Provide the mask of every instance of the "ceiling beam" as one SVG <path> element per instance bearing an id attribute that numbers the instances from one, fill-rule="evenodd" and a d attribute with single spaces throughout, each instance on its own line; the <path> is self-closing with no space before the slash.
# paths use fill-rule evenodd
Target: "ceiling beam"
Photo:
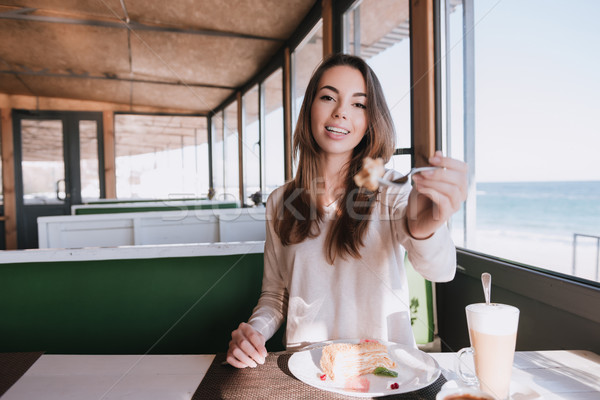
<path id="1" fill-rule="evenodd" d="M 190 34 L 208 36 L 226 37 L 257 40 L 272 41 L 283 43 L 284 40 L 277 38 L 246 34 L 222 31 L 202 29 L 182 28 L 171 26 L 147 24 L 131 21 L 127 22 L 122 20 L 114 21 L 103 19 L 93 19 L 87 18 L 83 19 L 68 17 L 60 17 L 45 15 L 32 15 L 37 9 L 24 7 L 19 9 L 4 12 L 0 13 L 0 19 L 11 20 L 67 24 L 113 28 L 122 29 L 128 29 L 136 31 L 151 31 Z"/>
<path id="2" fill-rule="evenodd" d="M 229 86 L 208 84 L 167 81 L 129 78 L 121 78 L 115 75 L 110 74 L 102 75 L 91 75 L 87 72 L 81 73 L 65 73 L 51 72 L 46 69 L 36 71 L 23 66 L 23 69 L 17 70 L 10 69 L 4 70 L 0 70 L 0 74 L 6 74 L 18 76 L 35 76 L 57 78 L 71 78 L 88 79 L 103 80 L 127 82 L 133 83 L 156 84 L 188 87 L 209 88 L 231 90 L 235 90 L 238 88 Z"/>

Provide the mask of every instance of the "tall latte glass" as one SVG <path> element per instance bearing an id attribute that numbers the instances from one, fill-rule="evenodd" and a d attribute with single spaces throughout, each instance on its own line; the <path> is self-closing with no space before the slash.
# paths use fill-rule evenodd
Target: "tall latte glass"
<path id="1" fill-rule="evenodd" d="M 458 373 L 464 381 L 478 381 L 481 390 L 490 394 L 499 399 L 504 400 L 509 398 L 510 388 L 510 382 L 516 342 L 519 314 L 519 309 L 509 305 L 491 303 L 491 304 L 480 303 L 468 305 L 466 311 L 471 347 L 460 350 L 458 354 L 459 359 L 466 354 L 473 354 L 475 367 L 476 379 L 471 378 L 463 372 L 462 368 L 458 367 Z"/>

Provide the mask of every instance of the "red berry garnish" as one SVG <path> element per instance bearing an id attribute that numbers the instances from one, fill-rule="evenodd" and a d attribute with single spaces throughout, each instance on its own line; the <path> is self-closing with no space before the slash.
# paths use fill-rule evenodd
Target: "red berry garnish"
<path id="1" fill-rule="evenodd" d="M 325 381 L 327 376 L 326 374 L 322 374 L 320 377 L 321 380 L 324 381 Z"/>
<path id="2" fill-rule="evenodd" d="M 395 382 L 391 384 L 390 389 L 397 389 L 399 388 L 399 384 Z"/>

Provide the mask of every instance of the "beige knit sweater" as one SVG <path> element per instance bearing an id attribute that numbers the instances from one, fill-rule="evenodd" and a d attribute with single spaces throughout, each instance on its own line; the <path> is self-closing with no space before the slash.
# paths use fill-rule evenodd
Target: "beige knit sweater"
<path id="1" fill-rule="evenodd" d="M 248 323 L 269 339 L 286 319 L 286 344 L 288 349 L 298 348 L 311 343 L 332 339 L 376 339 L 415 346 L 410 322 L 409 295 L 403 259 L 406 250 L 413 267 L 426 279 L 437 282 L 453 280 L 456 267 L 456 251 L 445 225 L 427 240 L 415 240 L 407 233 L 405 209 L 411 188 L 408 183 L 402 187 L 382 187 L 373 212 L 360 259 L 350 258 L 343 260 L 338 257 L 333 266 L 326 262 L 324 250 L 325 235 L 334 216 L 335 203 L 325 208 L 326 217 L 321 226 L 321 235 L 294 245 L 283 246 L 273 228 L 273 219 L 277 217 L 276 204 L 280 204 L 283 188 L 279 188 L 272 193 L 267 202 L 267 226 L 264 256 L 264 271 L 261 296 Z M 385 178 L 392 180 L 400 176 L 396 171 L 386 171 Z"/>

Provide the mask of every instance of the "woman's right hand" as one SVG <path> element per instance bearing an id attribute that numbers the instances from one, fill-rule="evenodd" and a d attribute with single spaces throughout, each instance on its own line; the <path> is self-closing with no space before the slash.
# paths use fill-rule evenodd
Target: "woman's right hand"
<path id="1" fill-rule="evenodd" d="M 246 323 L 241 323 L 237 329 L 232 332 L 232 339 L 229 344 L 229 348 L 227 354 L 227 362 L 231 365 L 238 368 L 255 367 L 259 364 L 264 364 L 267 353 L 265 345 L 266 340 L 262 334 L 257 331 L 250 325 Z"/>

